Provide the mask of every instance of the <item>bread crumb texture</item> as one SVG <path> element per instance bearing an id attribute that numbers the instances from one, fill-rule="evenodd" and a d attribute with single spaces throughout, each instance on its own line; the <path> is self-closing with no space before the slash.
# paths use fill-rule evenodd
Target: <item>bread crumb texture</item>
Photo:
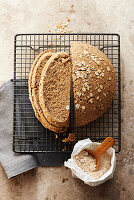
<path id="1" fill-rule="evenodd" d="M 41 108 L 39 100 L 39 94 L 43 92 L 43 90 L 41 89 L 39 89 L 41 76 L 43 68 L 44 69 L 45 69 L 46 63 L 49 59 L 52 56 L 53 52 L 52 50 L 47 50 L 38 55 L 33 64 L 31 68 L 30 74 L 29 77 L 29 98 L 32 104 L 35 114 L 35 115 L 42 124 L 45 127 L 55 132 L 62 132 L 66 131 L 67 128 L 62 127 L 62 128 L 57 127 L 52 124 L 49 123 L 46 118 L 44 114 L 42 109 Z"/>
<path id="2" fill-rule="evenodd" d="M 70 58 L 66 53 L 62 52 L 57 52 L 59 53 L 56 53 L 52 56 L 51 57 L 46 64 L 46 69 L 44 69 L 41 75 L 40 85 L 39 89 L 43 92 L 40 93 L 40 98 L 39 96 L 41 106 L 44 113 L 44 114 L 49 122 L 55 125 L 60 127 L 64 126 L 68 126 L 69 113 L 70 107 L 69 109 L 70 101 L 70 91 L 71 71 L 71 62 Z"/>

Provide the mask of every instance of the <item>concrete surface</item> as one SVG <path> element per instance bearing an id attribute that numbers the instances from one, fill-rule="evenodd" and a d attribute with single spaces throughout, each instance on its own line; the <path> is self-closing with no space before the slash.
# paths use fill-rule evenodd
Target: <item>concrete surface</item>
<path id="1" fill-rule="evenodd" d="M 17 33 L 45 33 L 50 29 L 52 30 L 55 24 L 63 21 L 67 15 L 71 20 L 70 26 L 73 32 L 110 32 L 108 33 L 116 32 L 121 35 L 121 66 L 122 88 L 122 151 L 117 157 L 117 168 L 113 179 L 102 185 L 95 188 L 88 187 L 82 182 L 71 177 L 71 172 L 63 167 L 53 168 L 44 168 L 40 167 L 31 171 L 8 180 L 4 172 L 2 167 L 0 167 L 0 200 L 80 200 L 133 200 L 134 198 L 134 154 L 134 139 L 133 135 L 134 127 L 134 80 L 133 82 L 134 74 L 134 0 L 101 0 L 103 1 L 97 0 L 72 0 L 74 1 L 66 0 L 44 0 L 40 1 L 32 0 L 0 0 L 0 58 L 1 62 L 0 69 L 0 81 L 1 85 L 5 81 L 13 77 L 13 64 L 14 54 L 13 49 L 14 35 Z M 68 178 L 68 180 L 63 183 L 61 178 Z"/>

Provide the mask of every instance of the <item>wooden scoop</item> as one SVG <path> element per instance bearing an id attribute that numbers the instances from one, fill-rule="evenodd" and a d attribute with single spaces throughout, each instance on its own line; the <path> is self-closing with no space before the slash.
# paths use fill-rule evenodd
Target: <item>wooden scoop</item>
<path id="1" fill-rule="evenodd" d="M 87 151 L 89 155 L 90 155 L 94 158 L 96 159 L 96 169 L 98 169 L 100 163 L 100 159 L 99 159 L 102 154 L 106 152 L 109 148 L 113 146 L 114 142 L 114 139 L 111 137 L 107 137 L 95 150 L 91 150 L 85 149 L 85 151 Z"/>

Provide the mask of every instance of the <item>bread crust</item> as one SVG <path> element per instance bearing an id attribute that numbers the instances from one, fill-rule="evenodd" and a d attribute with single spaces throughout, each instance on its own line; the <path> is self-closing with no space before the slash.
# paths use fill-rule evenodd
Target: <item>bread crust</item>
<path id="1" fill-rule="evenodd" d="M 71 42 L 71 50 L 72 60 L 73 70 L 72 68 L 73 83 L 74 99 L 75 107 L 76 125 L 78 126 L 82 126 L 87 124 L 97 119 L 98 118 L 105 112 L 112 102 L 115 93 L 116 83 L 116 78 L 115 74 L 114 69 L 110 61 L 105 54 L 96 48 L 86 43 L 78 42 Z"/>

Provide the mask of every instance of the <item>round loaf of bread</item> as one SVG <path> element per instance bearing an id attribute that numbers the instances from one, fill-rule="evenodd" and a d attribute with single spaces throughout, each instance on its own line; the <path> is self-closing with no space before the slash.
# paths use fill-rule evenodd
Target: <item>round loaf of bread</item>
<path id="1" fill-rule="evenodd" d="M 41 122 L 43 126 L 55 132 L 65 132 L 67 128 L 65 127 L 57 127 L 52 124 L 49 123 L 44 115 L 40 105 L 39 102 L 39 84 L 41 76 L 42 71 L 45 67 L 45 65 L 46 63 L 53 54 L 54 53 L 50 50 L 49 50 L 41 53 L 35 60 L 32 66 L 29 77 L 29 97 L 32 104 L 33 110 L 34 108 L 35 115 L 40 122 Z"/>
<path id="2" fill-rule="evenodd" d="M 114 96 L 116 85 L 116 78 L 115 74 L 114 69 L 110 61 L 105 54 L 96 48 L 86 43 L 78 42 L 72 42 L 71 45 L 72 63 L 73 67 L 72 71 L 73 81 L 74 99 L 75 107 L 76 125 L 78 126 L 82 126 L 88 124 L 88 123 L 93 121 L 100 117 L 107 109 L 110 105 Z"/>

